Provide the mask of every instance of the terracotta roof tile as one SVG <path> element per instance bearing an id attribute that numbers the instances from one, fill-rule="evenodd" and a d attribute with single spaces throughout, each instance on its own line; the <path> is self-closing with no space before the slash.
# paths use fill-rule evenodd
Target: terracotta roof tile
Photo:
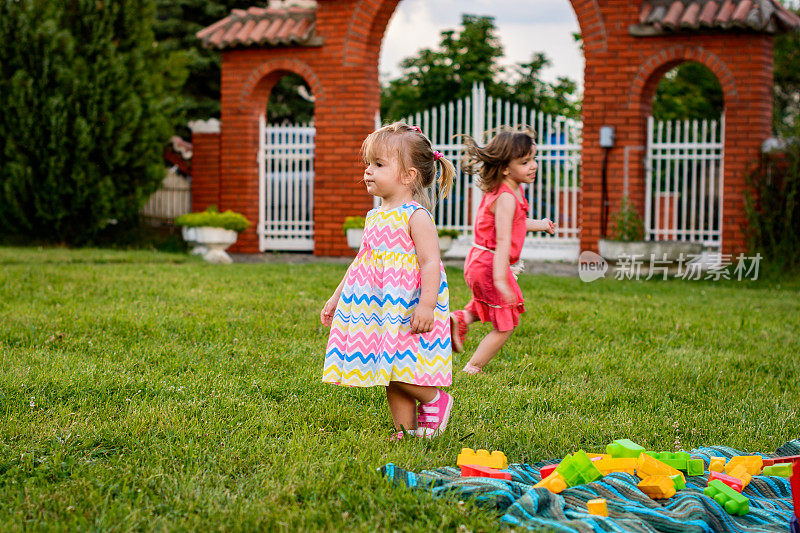
<path id="1" fill-rule="evenodd" d="M 643 0 L 639 14 L 639 24 L 632 25 L 629 30 L 632 35 L 639 36 L 662 35 L 676 32 L 711 31 L 743 31 L 775 34 L 790 31 L 800 30 L 800 17 L 780 4 L 779 0 L 725 0 L 721 2 L 714 0 Z"/>
<path id="2" fill-rule="evenodd" d="M 269 47 L 274 46 L 321 46 L 322 38 L 316 34 L 316 7 L 290 5 L 286 7 L 251 7 L 246 10 L 233 9 L 227 17 L 197 32 L 197 36 L 207 48 L 225 49 L 234 47 L 251 46 Z"/>

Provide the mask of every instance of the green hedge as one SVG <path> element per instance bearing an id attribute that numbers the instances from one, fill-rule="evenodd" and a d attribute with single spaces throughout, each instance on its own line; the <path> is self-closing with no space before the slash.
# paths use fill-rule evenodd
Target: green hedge
<path id="1" fill-rule="evenodd" d="M 203 212 L 184 214 L 175 219 L 175 226 L 192 227 L 213 227 L 231 230 L 241 233 L 249 227 L 250 223 L 242 214 L 234 212 L 230 210 L 220 213 L 214 207 L 210 207 Z"/>

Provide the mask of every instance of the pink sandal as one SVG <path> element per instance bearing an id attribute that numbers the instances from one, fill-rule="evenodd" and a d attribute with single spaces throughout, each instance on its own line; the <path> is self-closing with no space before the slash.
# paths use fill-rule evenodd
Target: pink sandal
<path id="1" fill-rule="evenodd" d="M 468 327 L 464 318 L 464 310 L 459 310 L 450 314 L 451 340 L 452 351 L 458 353 L 463 350 L 466 335 Z"/>

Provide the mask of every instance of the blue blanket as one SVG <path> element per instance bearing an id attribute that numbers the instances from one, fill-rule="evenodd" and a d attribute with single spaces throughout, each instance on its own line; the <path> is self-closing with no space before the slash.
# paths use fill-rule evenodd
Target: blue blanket
<path id="1" fill-rule="evenodd" d="M 461 499 L 474 498 L 479 505 L 496 509 L 503 525 L 539 530 L 570 532 L 610 531 L 715 532 L 787 532 L 793 509 L 789 479 L 755 475 L 742 493 L 749 498 L 750 513 L 742 516 L 731 516 L 715 501 L 701 492 L 707 486 L 709 458 L 713 456 L 728 458 L 746 453 L 721 445 L 691 450 L 691 457 L 702 459 L 705 465 L 705 474 L 686 478 L 686 489 L 678 491 L 674 497 L 662 500 L 653 500 L 636 488 L 640 478 L 624 473 L 612 473 L 595 482 L 567 489 L 557 496 L 543 488 L 536 489 L 532 486 L 541 480 L 540 467 L 558 461 L 547 461 L 535 464 L 511 464 L 507 470 L 513 475 L 510 481 L 482 478 L 462 478 L 457 467 L 445 467 L 416 473 L 388 464 L 380 469 L 391 483 L 430 491 L 436 496 L 451 496 Z M 594 516 L 587 513 L 587 501 L 604 497 L 607 501 L 609 517 Z M 800 440 L 792 440 L 771 454 L 760 454 L 765 458 L 800 454 Z"/>

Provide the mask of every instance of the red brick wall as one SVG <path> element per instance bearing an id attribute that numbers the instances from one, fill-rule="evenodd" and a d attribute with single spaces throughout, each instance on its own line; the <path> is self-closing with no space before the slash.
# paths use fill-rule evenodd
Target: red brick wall
<path id="1" fill-rule="evenodd" d="M 193 133 L 192 138 L 193 151 L 192 160 L 192 170 L 191 201 L 192 211 L 203 211 L 210 205 L 216 205 L 221 209 L 220 200 L 220 133 Z"/>
<path id="2" fill-rule="evenodd" d="M 745 173 L 771 129 L 772 38 L 764 35 L 700 35 L 640 38 L 629 36 L 628 27 L 636 22 L 641 2 L 629 0 L 572 0 L 582 30 L 586 57 L 581 209 L 581 249 L 596 250 L 600 233 L 600 198 L 603 151 L 599 146 L 599 130 L 604 124 L 616 127 L 616 146 L 609 152 L 608 185 L 611 214 L 619 204 L 623 193 L 625 147 L 629 147 L 628 184 L 631 198 L 639 210 L 643 210 L 643 163 L 646 119 L 656 85 L 667 70 L 685 60 L 700 61 L 719 77 L 724 90 L 727 122 L 725 164 L 723 251 L 731 254 L 745 248 L 743 197 Z M 316 97 L 315 255 L 351 255 L 340 228 L 345 216 L 364 214 L 373 203 L 359 182 L 363 171 L 358 156 L 361 141 L 372 131 L 379 104 L 378 67 L 381 40 L 389 19 L 399 0 L 331 0 L 319 3 L 316 31 L 325 39 L 323 47 L 228 50 L 223 55 L 222 78 L 222 129 L 220 141 L 219 208 L 241 211 L 254 223 L 258 220 L 258 179 L 257 168 L 258 116 L 264 112 L 271 87 L 286 71 L 303 75 Z M 238 239 L 234 252 L 256 252 L 258 243 L 255 225 Z M 193 186 L 211 192 L 214 187 L 199 184 L 206 179 L 199 165 L 202 149 L 195 139 Z"/>

